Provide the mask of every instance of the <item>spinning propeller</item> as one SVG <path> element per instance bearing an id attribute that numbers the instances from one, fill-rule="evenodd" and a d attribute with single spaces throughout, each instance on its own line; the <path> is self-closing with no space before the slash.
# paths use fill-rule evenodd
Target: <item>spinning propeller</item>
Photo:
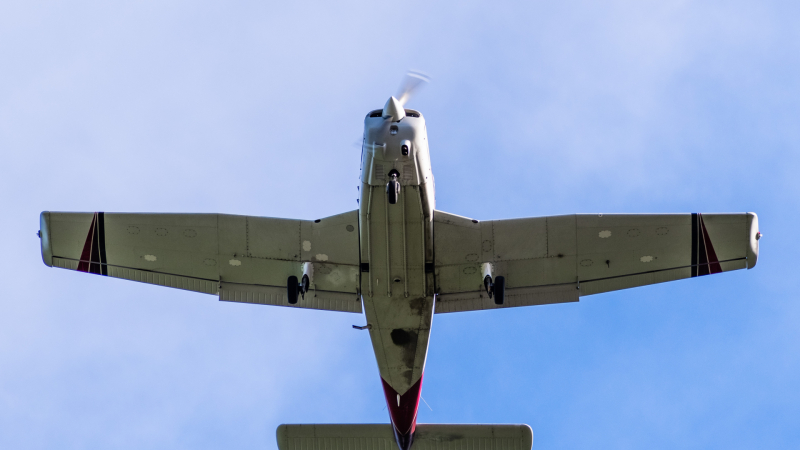
<path id="1" fill-rule="evenodd" d="M 388 100 L 383 110 L 383 117 L 392 117 L 394 122 L 402 120 L 405 116 L 404 106 L 411 96 L 422 84 L 431 81 L 427 75 L 414 71 L 409 71 L 402 82 L 400 90 L 397 97 L 393 96 Z"/>

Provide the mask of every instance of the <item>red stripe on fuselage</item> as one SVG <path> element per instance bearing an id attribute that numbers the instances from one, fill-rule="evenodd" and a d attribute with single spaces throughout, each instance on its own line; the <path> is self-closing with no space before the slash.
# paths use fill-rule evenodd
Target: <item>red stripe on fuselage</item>
<path id="1" fill-rule="evenodd" d="M 399 406 L 398 403 L 398 393 L 382 378 L 383 387 L 391 420 L 397 434 L 404 435 L 414 434 L 421 391 L 422 376 L 415 384 L 399 397 Z"/>

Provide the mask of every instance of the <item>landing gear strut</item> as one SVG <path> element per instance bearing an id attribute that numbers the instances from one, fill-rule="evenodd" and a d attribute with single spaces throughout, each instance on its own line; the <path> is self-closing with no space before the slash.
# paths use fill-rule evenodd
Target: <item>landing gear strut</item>
<path id="1" fill-rule="evenodd" d="M 495 305 L 501 305 L 504 303 L 505 285 L 505 280 L 503 276 L 492 277 L 492 267 L 491 263 L 484 263 L 482 266 L 482 272 L 484 276 L 483 283 L 489 298 L 494 298 Z"/>
<path id="2" fill-rule="evenodd" d="M 308 275 L 303 275 L 303 277 L 300 284 L 300 290 L 301 296 L 304 300 L 304 294 L 309 291 L 310 285 L 310 281 Z"/>
<path id="3" fill-rule="evenodd" d="M 289 304 L 296 304 L 298 299 L 297 299 L 300 288 L 297 277 L 295 276 L 289 276 L 287 280 L 287 298 Z"/>
<path id="4" fill-rule="evenodd" d="M 505 280 L 503 276 L 499 276 L 495 278 L 493 286 L 495 305 L 501 305 L 504 303 L 505 285 Z"/>
<path id="5" fill-rule="evenodd" d="M 313 272 L 313 265 L 309 262 L 304 263 L 304 264 L 304 273 L 299 283 L 297 276 L 289 276 L 287 280 L 287 296 L 289 304 L 296 304 L 298 300 L 298 294 L 304 299 L 304 294 L 310 290 L 310 276 Z"/>
<path id="6" fill-rule="evenodd" d="M 504 303 L 505 285 L 505 280 L 503 276 L 497 276 L 492 280 L 491 276 L 487 275 L 484 279 L 484 286 L 489 297 L 490 298 L 494 298 L 495 305 L 501 305 Z"/>
<path id="7" fill-rule="evenodd" d="M 387 183 L 386 188 L 389 204 L 396 204 L 398 200 L 400 193 L 401 187 L 398 178 L 399 174 L 395 169 L 389 173 L 391 180 Z"/>
<path id="8" fill-rule="evenodd" d="M 304 275 L 301 282 L 298 282 L 298 278 L 295 276 L 289 276 L 287 280 L 287 295 L 289 304 L 296 304 L 298 300 L 298 294 L 304 299 L 304 294 L 309 291 L 310 283 L 308 276 Z"/>

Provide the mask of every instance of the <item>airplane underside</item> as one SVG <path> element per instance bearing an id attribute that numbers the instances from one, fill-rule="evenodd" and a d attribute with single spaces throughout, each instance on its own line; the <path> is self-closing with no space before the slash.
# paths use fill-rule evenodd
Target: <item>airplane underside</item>
<path id="1" fill-rule="evenodd" d="M 426 287 L 433 284 L 425 272 L 425 261 L 428 254 L 426 226 L 420 191 L 416 186 L 402 186 L 396 204 L 390 204 L 383 186 L 375 187 L 363 184 L 361 221 L 362 239 L 362 259 L 370 262 L 362 266 L 361 279 L 362 298 L 368 326 L 397 443 L 404 450 L 412 444 L 430 333 L 434 302 Z"/>

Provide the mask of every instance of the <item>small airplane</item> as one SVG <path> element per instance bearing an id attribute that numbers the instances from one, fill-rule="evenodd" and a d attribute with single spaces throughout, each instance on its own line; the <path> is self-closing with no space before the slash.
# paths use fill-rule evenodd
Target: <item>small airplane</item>
<path id="1" fill-rule="evenodd" d="M 412 92 L 427 78 L 412 71 L 399 95 L 390 97 L 383 108 L 368 112 L 364 122 L 359 209 L 314 221 L 220 214 L 182 214 L 41 212 L 39 234 L 43 261 L 49 266 L 215 295 L 225 301 L 366 314 L 366 325 L 353 327 L 369 331 L 380 375 L 391 424 L 279 425 L 277 432 L 279 449 L 332 448 L 344 449 L 387 448 L 394 441 L 400 450 L 452 448 L 531 449 L 533 436 L 528 425 L 441 425 L 416 423 L 433 314 L 575 302 L 582 296 L 753 267 L 758 259 L 760 233 L 756 213 L 711 214 L 583 214 L 482 221 L 435 210 L 435 183 L 431 166 L 425 119 L 419 111 L 404 108 Z"/>

